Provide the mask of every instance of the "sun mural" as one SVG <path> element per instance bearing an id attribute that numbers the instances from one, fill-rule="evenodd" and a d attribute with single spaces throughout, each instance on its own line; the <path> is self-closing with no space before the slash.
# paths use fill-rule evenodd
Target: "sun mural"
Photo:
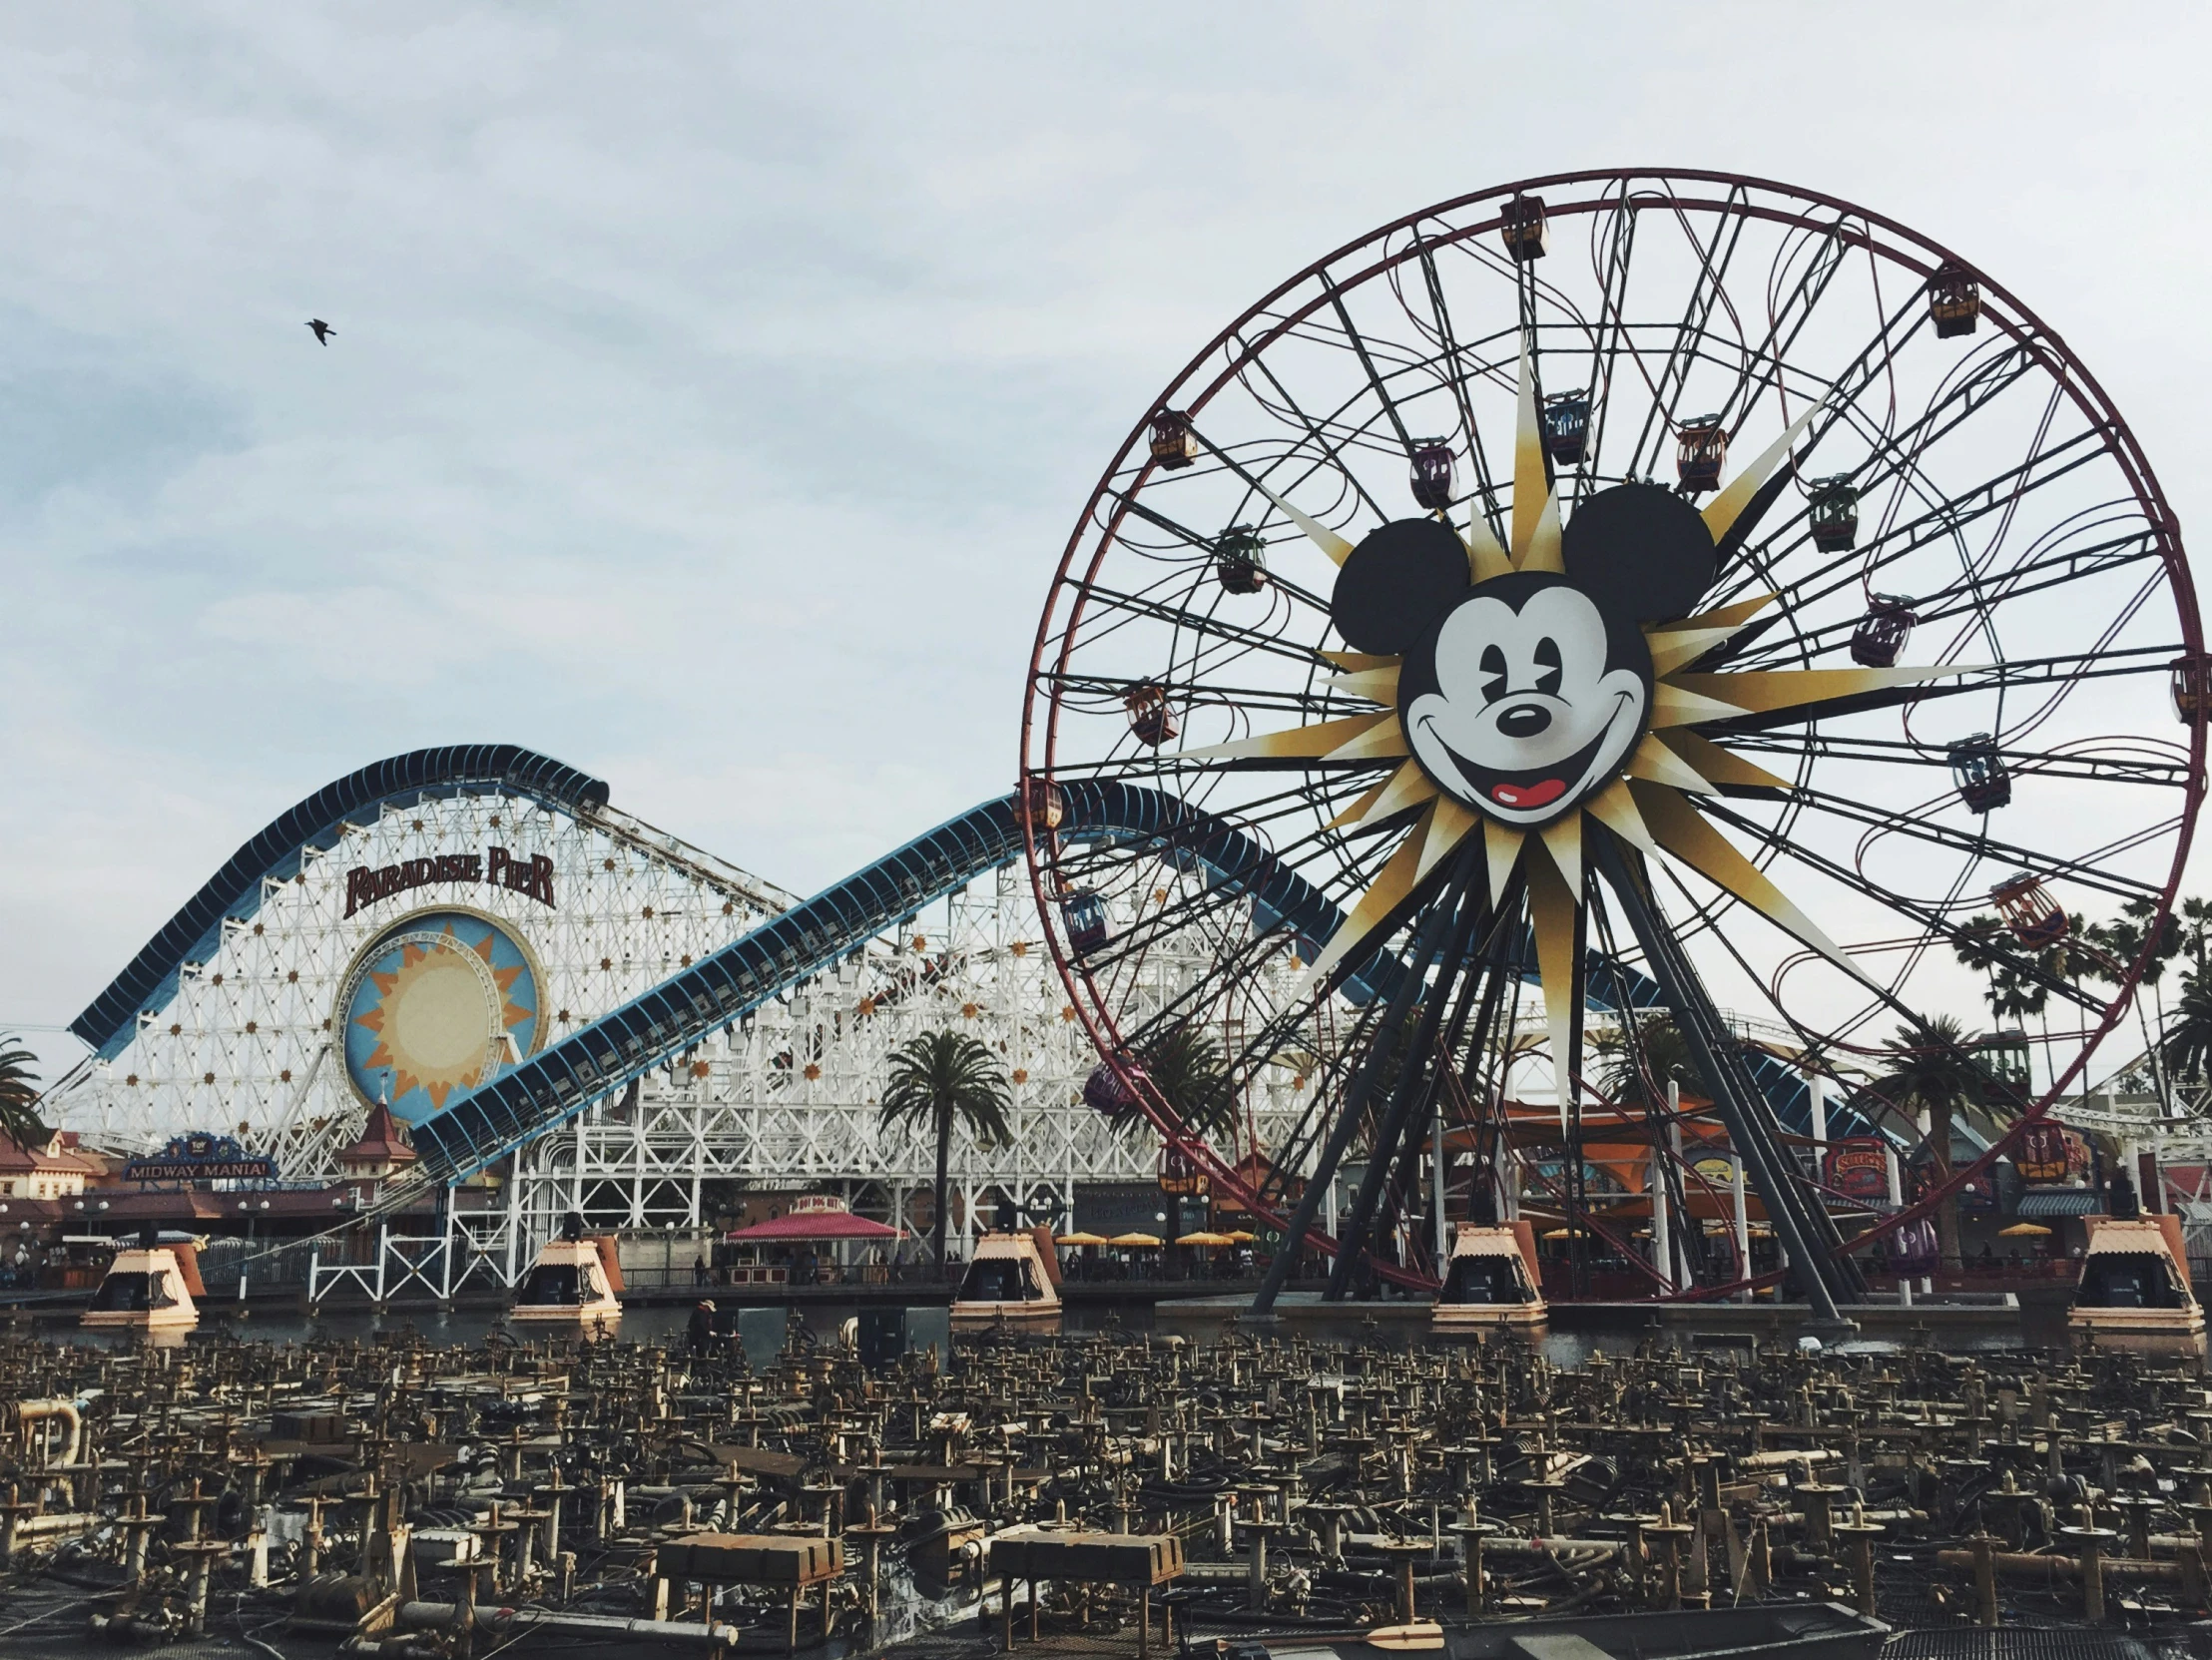
<path id="1" fill-rule="evenodd" d="M 1492 899 L 1501 905 L 1517 870 L 1524 882 L 1554 1052 L 1565 1055 L 1573 1010 L 1575 913 L 1582 899 L 1584 816 L 1647 855 L 1671 854 L 1851 972 L 1841 949 L 1695 809 L 1689 798 L 1735 787 L 1788 791 L 1786 781 L 1688 728 L 1745 714 L 1822 705 L 1961 671 L 1957 666 L 1696 673 L 1698 665 L 1756 622 L 1771 593 L 1698 614 L 1694 606 L 1788 478 L 1777 470 L 1819 406 L 1810 408 L 1702 510 L 1657 484 L 1625 482 L 1588 497 L 1565 523 L 1545 465 L 1531 364 L 1522 352 L 1508 547 L 1500 545 L 1479 511 L 1462 530 L 1439 515 L 1386 523 L 1355 544 L 1261 488 L 1340 567 L 1330 614 L 1349 651 L 1324 653 L 1342 673 L 1328 683 L 1374 710 L 1185 753 L 1186 759 L 1253 758 L 1338 765 L 1362 760 L 1390 770 L 1331 826 L 1378 825 L 1418 810 L 1396 846 L 1305 975 L 1310 989 L 1353 951 L 1372 944 L 1438 864 L 1478 834 Z"/>
<path id="2" fill-rule="evenodd" d="M 418 1124 L 442 1110 L 451 1098 L 486 1081 L 535 1050 L 541 1028 L 538 969 L 525 944 L 497 923 L 471 912 L 444 910 L 417 914 L 394 925 L 357 956 L 342 993 L 345 1066 L 354 1088 L 365 1101 L 387 1100 L 395 1117 Z"/>

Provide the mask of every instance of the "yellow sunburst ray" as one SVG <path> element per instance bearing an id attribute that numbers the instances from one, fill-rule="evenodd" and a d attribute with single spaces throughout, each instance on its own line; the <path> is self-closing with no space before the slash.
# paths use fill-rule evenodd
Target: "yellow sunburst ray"
<path id="1" fill-rule="evenodd" d="M 1383 782 L 1357 823 L 1379 823 L 1421 803 L 1437 798 L 1439 791 L 1416 761 L 1408 760 Z"/>
<path id="2" fill-rule="evenodd" d="M 1530 859 L 1527 872 L 1530 917 L 1545 1008 L 1558 1101 L 1563 1128 L 1573 1092 L 1573 1075 L 1578 1068 L 1572 1042 L 1575 1007 L 1574 947 L 1577 897 L 1547 859 Z"/>
<path id="3" fill-rule="evenodd" d="M 1361 714 L 1213 746 L 1177 752 L 1176 759 L 1297 758 L 1320 758 L 1394 717 L 1383 712 Z"/>
<path id="4" fill-rule="evenodd" d="M 1521 350 L 1511 527 L 1513 564 L 1517 570 L 1562 573 L 1559 505 L 1546 473 L 1541 424 L 1536 404 L 1532 358 L 1524 338 Z"/>
<path id="5" fill-rule="evenodd" d="M 1662 788 L 1631 784 L 1635 800 L 1655 837 L 1666 851 L 1765 915 L 1806 944 L 1856 976 L 1856 969 L 1840 948 L 1760 869 L 1682 797 Z"/>
<path id="6" fill-rule="evenodd" d="M 1341 762 L 1382 759 L 1402 759 L 1410 754 L 1397 714 L 1390 713 L 1365 732 L 1354 736 L 1326 754 L 1322 759 Z"/>
<path id="7" fill-rule="evenodd" d="M 1376 784 L 1328 824 L 1327 829 L 1336 830 L 1364 821 L 1375 804 L 1393 781 L 1391 777 L 1386 777 Z"/>
<path id="8" fill-rule="evenodd" d="M 1697 734 L 1681 729 L 1673 729 L 1660 736 L 1660 741 L 1714 785 L 1784 790 L 1791 788 L 1788 782 L 1754 763 Z"/>
<path id="9" fill-rule="evenodd" d="M 1625 779 L 1616 779 L 1587 803 L 1586 810 L 1610 830 L 1646 853 L 1657 853 L 1658 846 L 1636 806 Z"/>
<path id="10" fill-rule="evenodd" d="M 1459 846 L 1481 822 L 1478 816 L 1448 797 L 1439 795 L 1429 822 L 1415 873 L 1416 881 L 1425 877 L 1441 858 Z"/>
<path id="11" fill-rule="evenodd" d="M 1389 703 L 1395 700 L 1401 665 L 1393 663 L 1388 666 L 1365 669 L 1328 678 L 1323 682 L 1328 687 L 1380 703 Z"/>
<path id="12" fill-rule="evenodd" d="M 1582 891 L 1582 856 L 1581 814 L 1576 811 L 1543 828 L 1539 834 L 1548 855 L 1571 893 L 1578 897 Z"/>
<path id="13" fill-rule="evenodd" d="M 1471 577 L 1477 584 L 1508 573 L 1513 569 L 1511 557 L 1498 542 L 1478 503 L 1470 505 L 1470 522 L 1464 537 L 1468 552 Z"/>
<path id="14" fill-rule="evenodd" d="M 1726 719 L 1748 713 L 1748 709 L 1673 683 L 1659 682 L 1654 688 L 1649 725 L 1654 729 L 1689 725 L 1707 721 Z M 1699 677 L 1727 685 L 1728 676 Z"/>
<path id="15" fill-rule="evenodd" d="M 1293 997 L 1304 998 L 1353 948 L 1364 945 L 1415 887 L 1420 847 L 1427 831 L 1430 816 L 1426 813 L 1384 862 L 1377 876 L 1335 932 L 1297 985 Z"/>
<path id="16" fill-rule="evenodd" d="M 1784 709 L 1836 701 L 1871 692 L 1974 671 L 1977 665 L 1934 665 L 1883 669 L 1785 670 L 1706 674 L 1682 673 L 1673 677 L 1669 684 L 1682 690 L 1732 704 L 1742 711 L 1769 713 Z"/>
<path id="17" fill-rule="evenodd" d="M 1739 632 L 1738 628 L 1722 627 L 1692 629 L 1678 627 L 1647 632 L 1647 645 L 1651 653 L 1654 675 L 1663 676 L 1698 659 Z"/>
<path id="18" fill-rule="evenodd" d="M 1317 654 L 1344 672 L 1352 672 L 1397 665 L 1403 661 L 1400 656 L 1325 650 Z"/>
<path id="19" fill-rule="evenodd" d="M 1780 596 L 1776 592 L 1768 591 L 1687 618 L 1669 627 L 1677 629 L 1727 628 L 1731 633 L 1739 632 L 1763 610 Z"/>
<path id="20" fill-rule="evenodd" d="M 1308 516 L 1253 477 L 1245 475 L 1247 480 L 1279 510 L 1292 520 L 1336 565 L 1343 566 L 1355 545 L 1333 530 Z"/>
<path id="21" fill-rule="evenodd" d="M 1520 856 L 1525 838 L 1525 832 L 1485 818 L 1483 822 L 1486 860 L 1492 905 L 1502 905 L 1507 885 Z"/>
<path id="22" fill-rule="evenodd" d="M 1787 456 L 1791 448 L 1822 405 L 1815 401 L 1751 465 L 1721 490 L 1703 511 L 1703 518 L 1716 544 L 1722 541 L 1774 470 Z"/>
<path id="23" fill-rule="evenodd" d="M 1631 758 L 1625 773 L 1628 778 L 1645 780 L 1697 794 L 1717 794 L 1714 786 L 1653 735 L 1647 734 Z"/>

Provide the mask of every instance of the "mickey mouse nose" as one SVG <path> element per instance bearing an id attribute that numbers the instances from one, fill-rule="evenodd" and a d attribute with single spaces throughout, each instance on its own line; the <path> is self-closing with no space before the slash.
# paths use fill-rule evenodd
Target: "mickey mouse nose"
<path id="1" fill-rule="evenodd" d="M 1497 716 L 1497 728 L 1506 736 L 1513 739 L 1526 739 L 1544 732 L 1552 722 L 1552 715 L 1541 706 L 1530 704 L 1511 706 Z"/>

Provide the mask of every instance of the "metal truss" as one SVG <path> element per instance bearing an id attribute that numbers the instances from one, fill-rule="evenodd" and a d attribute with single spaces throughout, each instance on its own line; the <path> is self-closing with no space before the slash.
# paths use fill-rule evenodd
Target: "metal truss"
<path id="1" fill-rule="evenodd" d="M 927 1135 L 882 1126 L 879 1104 L 889 1054 L 917 1034 L 947 1028 L 971 1030 L 1003 1058 L 1014 1095 L 1011 1142 L 987 1147 L 956 1133 L 948 1170 L 958 1212 L 970 1220 L 986 1215 L 992 1195 L 1006 1193 L 1036 1212 L 1069 1210 L 1077 1184 L 1152 1180 L 1158 1139 L 1148 1128 L 1116 1135 L 1081 1093 L 1098 1058 L 1048 955 L 1026 878 L 1010 867 L 989 873 L 639 1082 L 529 1144 L 518 1161 L 510 1193 L 524 1239 L 549 1239 L 566 1210 L 580 1211 L 592 1226 L 633 1230 L 704 1225 L 703 1190 L 712 1182 L 757 1190 L 837 1189 L 861 1211 L 904 1225 L 911 1198 L 934 1184 L 934 1144 Z M 1169 944 L 1154 952 L 1131 1013 L 1176 1004 L 1212 958 Z M 1254 1088 L 1249 1121 L 1266 1146 L 1297 1117 L 1295 1080 L 1287 1076 Z"/>
<path id="2" fill-rule="evenodd" d="M 295 876 L 266 880 L 252 919 L 224 922 L 218 948 L 180 973 L 175 993 L 157 1010 L 139 1016 L 136 1033 L 111 1059 L 89 1059 L 46 1097 L 57 1121 L 102 1145 L 138 1150 L 191 1130 L 225 1133 L 275 1156 L 287 1179 L 324 1179 L 336 1173 L 335 1154 L 358 1136 L 367 1107 L 345 1077 L 337 1000 L 348 965 L 362 946 L 413 910 L 465 906 L 492 915 L 530 944 L 544 973 L 545 1043 L 645 991 L 795 902 L 783 890 L 612 808 L 576 813 L 529 796 L 490 787 L 387 803 L 371 822 L 346 826 L 329 848 L 304 847 Z M 553 860 L 554 905 L 483 881 L 432 883 L 347 911 L 348 872 L 497 845 L 519 859 L 541 854 Z"/>

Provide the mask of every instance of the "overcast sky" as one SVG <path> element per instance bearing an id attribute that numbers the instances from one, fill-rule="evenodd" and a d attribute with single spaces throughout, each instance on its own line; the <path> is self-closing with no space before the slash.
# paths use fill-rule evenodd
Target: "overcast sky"
<path id="1" fill-rule="evenodd" d="M 1161 385 L 1216 328 L 1309 260 L 1417 206 L 1517 177 L 1581 167 L 1664 163 L 1751 172 L 1860 201 L 1956 248 L 2035 307 L 2091 365 L 2140 436 L 2188 528 L 2204 498 L 2208 131 L 2206 12 L 2184 5 L 847 6 L 13 6 L 0 17 L 0 1029 L 21 1025 L 57 1067 L 78 1053 L 61 1026 L 240 841 L 312 789 L 371 760 L 440 741 L 517 741 L 609 779 L 617 804 L 798 891 L 810 891 L 1012 781 L 1025 658 L 1057 552 L 1104 462 Z"/>

